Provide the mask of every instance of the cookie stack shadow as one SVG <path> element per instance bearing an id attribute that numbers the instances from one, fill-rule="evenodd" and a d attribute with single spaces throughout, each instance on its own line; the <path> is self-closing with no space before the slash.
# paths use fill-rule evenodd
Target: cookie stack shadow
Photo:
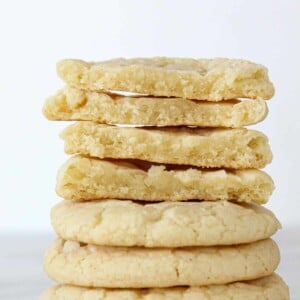
<path id="1" fill-rule="evenodd" d="M 268 200 L 274 188 L 273 180 L 262 169 L 273 159 L 267 137 L 263 133 L 243 127 L 262 121 L 267 115 L 266 100 L 273 96 L 274 90 L 264 67 L 247 61 L 228 59 L 202 59 L 149 58 L 145 59 L 120 59 L 96 63 L 88 63 L 78 60 L 65 60 L 58 63 L 58 74 L 68 85 L 46 101 L 43 111 L 49 120 L 77 121 L 66 128 L 62 133 L 66 153 L 74 155 L 58 171 L 56 191 L 64 200 L 51 210 L 51 220 L 58 237 L 47 251 L 44 261 L 44 268 L 49 277 L 59 283 L 44 292 L 40 299 L 145 299 L 265 299 L 280 300 L 289 299 L 288 287 L 275 272 L 281 257 L 277 245 L 270 237 L 280 228 L 280 224 L 272 212 L 263 206 Z"/>

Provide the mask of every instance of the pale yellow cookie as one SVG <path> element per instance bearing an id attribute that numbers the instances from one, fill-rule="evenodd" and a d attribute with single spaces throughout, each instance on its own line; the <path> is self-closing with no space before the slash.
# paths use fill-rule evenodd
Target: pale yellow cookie
<path id="1" fill-rule="evenodd" d="M 264 172 L 256 169 L 238 170 L 215 170 L 186 167 L 177 168 L 174 166 L 157 165 L 149 163 L 129 162 L 125 160 L 103 160 L 85 157 L 78 155 L 70 158 L 60 169 L 57 176 L 56 190 L 58 195 L 68 200 L 86 200 L 107 199 L 111 198 L 116 199 L 128 199 L 146 201 L 180 201 L 197 199 L 202 200 L 231 200 L 241 202 L 255 202 L 261 204 L 266 203 L 274 189 L 274 184 L 270 176 Z"/>
<path id="2" fill-rule="evenodd" d="M 206 202 L 165 202 L 146 204 L 123 200 L 104 200 L 84 202 L 63 201 L 55 206 L 51 212 L 52 224 L 57 234 L 64 239 L 98 245 L 121 246 L 168 247 L 228 245 L 252 242 L 270 237 L 280 228 L 280 224 L 271 211 L 258 205 L 250 204 L 236 204 L 228 201 Z"/>
<path id="3" fill-rule="evenodd" d="M 259 278 L 272 274 L 279 262 L 279 251 L 275 242 L 269 239 L 247 244 L 232 246 L 200 247 L 172 248 L 148 248 L 126 247 L 112 247 L 98 246 L 63 240 L 58 238 L 50 247 L 46 254 L 44 261 L 44 268 L 49 277 L 60 283 L 92 287 L 123 288 L 163 287 L 180 286 L 195 286 L 215 284 L 224 284 L 232 282 Z"/>
<path id="4" fill-rule="evenodd" d="M 66 153 L 73 154 L 77 153 L 100 158 L 112 158 L 137 159 L 160 163 L 193 165 L 198 167 L 227 168 L 237 169 L 250 168 L 262 168 L 272 160 L 272 154 L 269 146 L 267 137 L 260 132 L 243 128 L 235 129 L 209 129 L 187 128 L 153 128 L 149 129 L 141 128 L 128 128 L 102 125 L 91 122 L 76 122 L 65 129 L 61 135 L 65 142 L 65 149 Z"/>
<path id="5" fill-rule="evenodd" d="M 68 285 L 60 285 L 54 286 L 48 289 L 41 295 L 40 300 L 126 300 L 289 300 L 289 289 L 283 280 L 277 274 L 275 274 L 259 279 L 249 281 L 239 282 L 223 285 L 216 285 L 197 287 L 184 287 L 141 289 L 113 289 L 87 288 Z"/>
<path id="6" fill-rule="evenodd" d="M 68 59 L 58 62 L 57 67 L 58 75 L 68 84 L 76 87 L 91 90 L 105 91 L 109 90 L 133 92 L 157 96 L 173 96 L 200 100 L 219 101 L 225 99 L 241 98 L 268 99 L 272 97 L 274 93 L 274 88 L 268 77 L 267 69 L 264 66 L 244 60 L 220 58 L 212 59 L 198 59 L 156 57 L 152 58 L 142 58 L 126 59 L 122 58 L 99 62 L 85 62 L 80 60 Z"/>
<path id="7" fill-rule="evenodd" d="M 178 126 L 183 125 L 209 127 L 240 127 L 256 123 L 264 119 L 267 114 L 267 106 L 264 100 L 224 101 L 216 103 L 175 98 L 127 97 L 82 90 L 66 87 L 55 95 L 46 100 L 43 110 L 45 116 L 51 120 L 74 120 L 93 121 L 104 124 L 156 125 L 165 126 Z"/>

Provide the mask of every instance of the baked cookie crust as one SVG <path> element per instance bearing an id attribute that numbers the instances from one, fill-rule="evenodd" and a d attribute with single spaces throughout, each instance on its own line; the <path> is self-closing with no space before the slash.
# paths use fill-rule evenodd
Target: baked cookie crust
<path id="1" fill-rule="evenodd" d="M 205 201 L 197 202 L 164 202 L 148 204 L 123 200 L 102 200 L 85 202 L 64 201 L 54 206 L 51 212 L 52 225 L 59 236 L 65 239 L 91 244 L 111 246 L 171 247 L 200 246 L 229 245 L 254 242 L 270 237 L 280 228 L 280 224 L 272 212 L 265 208 L 254 204 L 237 204 L 227 201 L 209 202 Z"/>
<path id="2" fill-rule="evenodd" d="M 198 247 L 174 248 L 151 248 L 129 247 L 112 247 L 98 246 L 69 241 L 58 238 L 50 247 L 46 254 L 44 261 L 44 268 L 49 277 L 60 283 L 91 287 L 122 288 L 138 288 L 184 286 L 196 286 L 216 284 L 224 284 L 237 281 L 249 280 L 271 275 L 278 265 L 280 257 L 278 248 L 274 241 L 269 239 L 247 244 L 232 246 Z"/>
<path id="3" fill-rule="evenodd" d="M 172 288 L 142 289 L 112 289 L 90 288 L 79 287 L 68 285 L 58 285 L 50 288 L 41 295 L 40 300 L 92 300 L 96 299 L 101 300 L 183 300 L 255 300 L 289 300 L 289 291 L 287 286 L 283 280 L 276 274 L 271 275 L 260 279 L 234 283 L 223 285 L 216 285 L 197 287 Z"/>
<path id="4" fill-rule="evenodd" d="M 264 66 L 244 60 L 223 58 L 206 59 L 173 58 L 159 57 L 152 58 L 140 58 L 126 59 L 122 58 L 99 62 L 87 62 L 80 60 L 68 59 L 58 62 L 57 67 L 58 75 L 68 84 L 75 87 L 89 90 L 106 91 L 123 91 L 132 92 L 156 96 L 177 97 L 199 100 L 218 101 L 237 98 L 270 99 L 274 93 L 274 88 L 269 79 L 267 70 Z"/>

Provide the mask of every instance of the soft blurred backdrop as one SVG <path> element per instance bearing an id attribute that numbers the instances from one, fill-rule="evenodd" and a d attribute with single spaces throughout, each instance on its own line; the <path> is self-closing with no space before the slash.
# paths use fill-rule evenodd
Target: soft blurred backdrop
<path id="1" fill-rule="evenodd" d="M 1 1 L 0 18 L 0 99 L 1 103 L 0 192 L 0 231 L 50 231 L 49 208 L 59 200 L 54 191 L 56 171 L 66 158 L 63 152 L 63 144 L 57 135 L 66 124 L 46 121 L 42 116 L 41 109 L 45 98 L 64 85 L 56 75 L 55 65 L 58 60 L 64 58 L 79 58 L 89 60 L 100 60 L 118 57 L 151 56 L 215 57 L 229 57 L 250 59 L 268 66 L 270 76 L 276 87 L 276 95 L 269 103 L 269 117 L 257 127 L 269 136 L 274 156 L 273 163 L 266 170 L 274 177 L 277 187 L 268 206 L 275 211 L 285 226 L 300 224 L 298 213 L 300 209 L 299 181 L 300 159 L 300 81 L 300 1 L 166 1 L 159 0 L 143 1 L 63 1 Z"/>
<path id="2" fill-rule="evenodd" d="M 49 213 L 51 207 L 59 200 L 54 191 L 56 171 L 66 158 L 58 134 L 66 124 L 48 121 L 42 116 L 41 109 L 45 98 L 64 85 L 56 75 L 55 63 L 62 58 L 79 58 L 87 60 L 102 60 L 117 57 L 152 56 L 209 57 L 221 57 L 244 58 L 266 65 L 276 88 L 276 95 L 269 103 L 269 115 L 263 123 L 255 127 L 268 134 L 274 155 L 273 163 L 266 170 L 274 178 L 277 188 L 267 206 L 275 212 L 286 230 L 291 229 L 297 237 L 300 226 L 299 166 L 300 146 L 300 84 L 299 80 L 300 60 L 300 1 L 251 0 L 199 1 L 195 0 L 109 1 L 13 1 L 0 2 L 0 101 L 1 105 L 0 130 L 1 143 L 0 152 L 0 233 L 4 235 L 21 234 L 25 236 L 35 233 L 42 235 L 51 232 Z"/>

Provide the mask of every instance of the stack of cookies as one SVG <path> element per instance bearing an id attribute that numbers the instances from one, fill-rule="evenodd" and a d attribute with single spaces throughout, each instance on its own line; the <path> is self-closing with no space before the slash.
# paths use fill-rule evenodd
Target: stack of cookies
<path id="1" fill-rule="evenodd" d="M 273 96 L 274 88 L 264 67 L 247 61 L 228 59 L 202 59 L 146 58 L 142 59 L 119 59 L 96 63 L 77 60 L 65 60 L 58 63 L 58 74 L 67 83 L 66 87 L 47 100 L 44 107 L 44 115 L 51 120 L 77 121 L 62 132 L 66 153 L 74 155 L 60 169 L 57 178 L 57 194 L 65 199 L 53 208 L 51 213 L 52 223 L 58 237 L 46 253 L 44 264 L 46 273 L 59 284 L 43 292 L 42 299 L 76 300 L 101 299 L 175 299 L 232 299 L 263 299 L 282 300 L 289 299 L 288 288 L 279 276 L 274 273 L 280 259 L 278 247 L 270 237 L 281 227 L 273 213 L 261 205 L 267 202 L 274 188 L 273 179 L 260 169 L 272 161 L 272 155 L 267 138 L 263 133 L 242 127 L 264 120 L 267 114 L 266 100 Z"/>

